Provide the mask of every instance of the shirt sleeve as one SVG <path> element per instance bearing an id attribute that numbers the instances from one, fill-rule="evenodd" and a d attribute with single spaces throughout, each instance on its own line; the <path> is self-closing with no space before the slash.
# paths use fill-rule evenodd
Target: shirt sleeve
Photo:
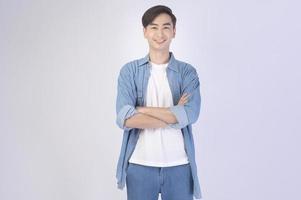
<path id="1" fill-rule="evenodd" d="M 120 71 L 118 78 L 117 94 L 116 107 L 116 115 L 117 113 L 116 121 L 117 125 L 122 129 L 128 131 L 132 129 L 133 128 L 129 128 L 124 125 L 126 119 L 127 119 L 138 113 L 135 107 L 136 103 L 136 96 L 135 85 L 133 77 L 133 74 L 129 68 L 130 67 L 126 65 L 125 64 Z"/>
<path id="2" fill-rule="evenodd" d="M 200 90 L 200 85 L 198 75 L 196 70 L 191 65 L 187 70 L 186 68 L 183 78 L 183 90 L 181 96 L 185 93 L 191 94 L 188 100 L 188 102 L 184 105 L 175 105 L 171 107 L 170 106 L 170 111 L 174 114 L 177 120 L 177 123 L 173 124 L 169 124 L 170 127 L 177 129 L 181 129 L 185 127 L 190 124 L 192 124 L 196 122 L 199 116 L 201 103 Z"/>

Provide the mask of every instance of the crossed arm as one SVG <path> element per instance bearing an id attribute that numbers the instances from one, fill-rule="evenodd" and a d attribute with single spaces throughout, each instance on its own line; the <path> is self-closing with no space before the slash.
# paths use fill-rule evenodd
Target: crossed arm
<path id="1" fill-rule="evenodd" d="M 171 112 L 169 108 L 157 107 L 136 107 L 138 113 L 134 115 L 126 120 L 125 121 L 125 126 L 129 128 L 138 128 L 142 129 L 147 128 L 163 128 L 168 126 L 168 124 L 173 124 L 177 123 L 177 120 L 173 113 Z M 186 104 L 188 100 L 189 94 L 183 94 L 178 103 L 178 105 L 184 105 Z"/>

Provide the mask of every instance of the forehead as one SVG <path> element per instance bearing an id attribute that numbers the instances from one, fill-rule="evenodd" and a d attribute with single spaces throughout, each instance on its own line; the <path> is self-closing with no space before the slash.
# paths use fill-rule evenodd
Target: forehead
<path id="1" fill-rule="evenodd" d="M 158 15 L 152 22 L 150 25 L 154 24 L 161 25 L 168 23 L 170 23 L 172 26 L 172 21 L 171 17 L 167 14 L 165 13 L 161 13 L 163 14 Z"/>

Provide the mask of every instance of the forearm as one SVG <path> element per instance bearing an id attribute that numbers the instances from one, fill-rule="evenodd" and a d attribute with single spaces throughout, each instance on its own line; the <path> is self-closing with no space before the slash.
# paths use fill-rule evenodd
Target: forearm
<path id="1" fill-rule="evenodd" d="M 159 119 L 157 119 L 153 117 L 142 113 L 139 113 L 134 115 L 125 121 L 125 126 L 131 128 L 138 128 L 142 129 L 149 128 L 162 128 L 167 127 L 167 123 Z"/>
<path id="2" fill-rule="evenodd" d="M 168 124 L 172 124 L 177 123 L 177 120 L 175 116 L 170 110 L 169 108 L 157 107 L 138 107 L 136 108 L 139 113 L 142 113 L 150 116 L 161 120 Z"/>

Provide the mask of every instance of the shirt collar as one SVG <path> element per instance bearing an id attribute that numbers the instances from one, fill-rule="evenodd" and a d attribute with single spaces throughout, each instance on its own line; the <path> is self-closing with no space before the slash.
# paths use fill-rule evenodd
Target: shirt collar
<path id="1" fill-rule="evenodd" d="M 167 68 L 168 68 L 177 72 L 178 72 L 178 68 L 175 57 L 174 56 L 172 52 L 169 52 L 170 56 L 169 62 Z M 145 64 L 150 62 L 149 53 L 145 56 L 145 57 L 138 60 L 138 65 L 139 67 L 144 65 Z"/>

